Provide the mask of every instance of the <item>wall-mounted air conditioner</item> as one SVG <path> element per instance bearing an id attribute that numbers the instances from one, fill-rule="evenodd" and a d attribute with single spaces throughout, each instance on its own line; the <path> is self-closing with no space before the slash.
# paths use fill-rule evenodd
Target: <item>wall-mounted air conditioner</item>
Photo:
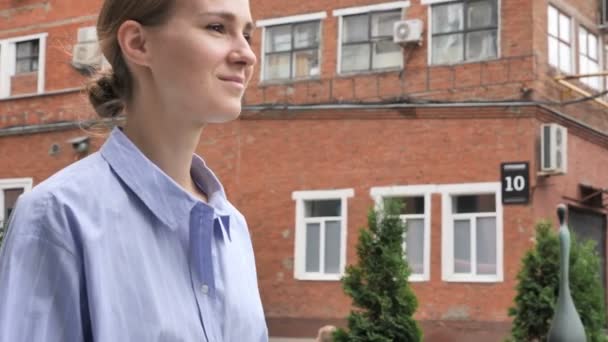
<path id="1" fill-rule="evenodd" d="M 415 43 L 420 43 L 422 40 L 423 26 L 423 22 L 419 19 L 412 19 L 410 20 L 404 20 L 398 21 L 394 23 L 393 32 L 393 41 L 398 44 Z"/>
<path id="2" fill-rule="evenodd" d="M 85 27 L 78 30 L 78 39 L 73 49 L 72 65 L 78 69 L 96 68 L 101 66 L 103 62 L 103 58 L 97 38 L 96 27 Z"/>
<path id="3" fill-rule="evenodd" d="M 552 123 L 550 124 L 543 124 L 541 125 L 540 162 L 540 171 L 544 174 L 563 174 L 567 172 L 567 165 L 568 161 L 567 156 L 567 128 L 564 127 L 557 124 Z"/>

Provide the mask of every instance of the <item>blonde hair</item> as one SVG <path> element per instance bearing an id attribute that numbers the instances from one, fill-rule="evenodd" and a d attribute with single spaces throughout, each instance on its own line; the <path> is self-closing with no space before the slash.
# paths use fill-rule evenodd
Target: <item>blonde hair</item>
<path id="1" fill-rule="evenodd" d="M 133 92 L 133 78 L 121 51 L 117 36 L 118 30 L 123 23 L 128 20 L 134 20 L 145 26 L 158 26 L 166 22 L 174 9 L 176 0 L 105 0 L 100 11 L 97 24 L 97 33 L 102 52 L 111 66 L 111 70 L 97 73 L 87 84 L 86 91 L 90 102 L 99 116 L 103 118 L 114 118 L 123 112 L 126 104 L 131 100 Z"/>

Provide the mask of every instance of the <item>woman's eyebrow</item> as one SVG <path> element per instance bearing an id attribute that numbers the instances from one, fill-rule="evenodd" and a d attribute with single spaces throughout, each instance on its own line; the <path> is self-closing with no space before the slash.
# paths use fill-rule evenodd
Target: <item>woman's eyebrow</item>
<path id="1" fill-rule="evenodd" d="M 206 12 L 200 13 L 200 16 L 204 17 L 205 16 L 217 16 L 222 18 L 228 21 L 235 22 L 237 21 L 237 17 L 232 13 L 223 11 L 219 11 L 215 12 Z M 245 30 L 249 31 L 253 30 L 254 26 L 252 22 L 251 21 L 247 21 L 245 25 Z"/>

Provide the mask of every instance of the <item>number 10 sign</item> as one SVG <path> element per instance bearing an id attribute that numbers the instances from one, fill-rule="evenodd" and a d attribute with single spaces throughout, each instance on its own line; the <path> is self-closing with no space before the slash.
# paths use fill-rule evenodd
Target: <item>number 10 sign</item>
<path id="1" fill-rule="evenodd" d="M 501 164 L 502 199 L 503 204 L 527 204 L 529 201 L 529 162 L 509 162 Z"/>

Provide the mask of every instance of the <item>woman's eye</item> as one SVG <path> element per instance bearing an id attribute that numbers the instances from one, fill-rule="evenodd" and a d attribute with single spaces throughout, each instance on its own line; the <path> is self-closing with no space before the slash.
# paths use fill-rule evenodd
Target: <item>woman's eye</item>
<path id="1" fill-rule="evenodd" d="M 224 33 L 225 29 L 223 25 L 221 24 L 211 24 L 207 26 L 207 28 L 215 31 L 220 33 Z"/>
<path id="2" fill-rule="evenodd" d="M 245 35 L 244 33 L 244 37 L 246 41 L 250 44 L 251 44 L 251 42 L 252 38 L 250 34 L 246 33 Z"/>

